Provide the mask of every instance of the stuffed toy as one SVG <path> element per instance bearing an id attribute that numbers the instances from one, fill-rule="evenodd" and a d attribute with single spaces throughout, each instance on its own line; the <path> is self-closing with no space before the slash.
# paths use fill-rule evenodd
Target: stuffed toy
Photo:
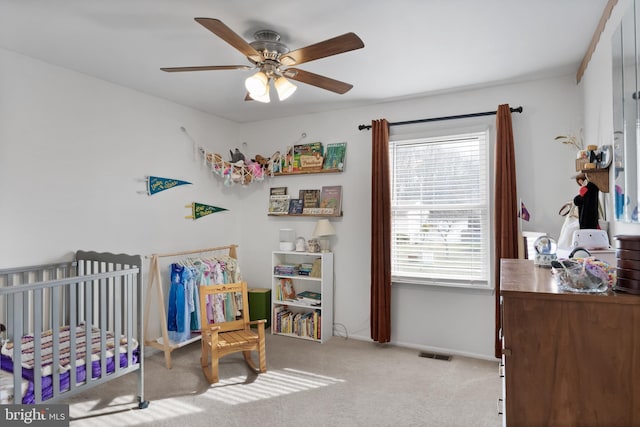
<path id="1" fill-rule="evenodd" d="M 244 161 L 245 161 L 245 155 L 241 152 L 240 152 L 238 148 L 235 148 L 235 150 L 233 153 L 230 149 L 231 163 L 236 163 L 241 160 Z"/>
<path id="2" fill-rule="evenodd" d="M 581 185 L 578 195 L 574 197 L 574 203 L 578 208 L 579 225 L 581 229 L 599 229 L 598 218 L 598 199 L 599 191 L 598 187 L 587 179 L 585 175 L 581 174 L 576 177 L 577 184 Z"/>
<path id="3" fill-rule="evenodd" d="M 267 168 L 269 164 L 270 158 L 266 158 L 258 154 L 257 154 L 253 160 L 255 162 L 259 164 L 263 170 Z"/>

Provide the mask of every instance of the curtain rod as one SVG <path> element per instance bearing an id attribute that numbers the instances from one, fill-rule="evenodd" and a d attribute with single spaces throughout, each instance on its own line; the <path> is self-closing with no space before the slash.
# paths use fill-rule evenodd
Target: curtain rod
<path id="1" fill-rule="evenodd" d="M 437 121 L 442 121 L 447 120 L 467 118 L 474 117 L 491 115 L 495 115 L 498 111 L 490 111 L 488 112 L 484 112 L 442 117 L 422 119 L 406 121 L 389 123 L 389 126 L 403 125 L 419 123 Z M 358 130 L 367 130 L 371 129 L 371 125 L 366 125 L 362 124 L 358 126 Z M 512 112 L 522 113 L 523 107 L 522 106 L 515 108 L 510 108 L 511 113 Z"/>

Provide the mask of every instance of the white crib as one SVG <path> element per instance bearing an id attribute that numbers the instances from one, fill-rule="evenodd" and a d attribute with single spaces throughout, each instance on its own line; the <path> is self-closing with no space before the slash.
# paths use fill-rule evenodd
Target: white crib
<path id="1" fill-rule="evenodd" d="M 32 404 L 57 402 L 131 372 L 137 371 L 138 408 L 144 409 L 149 405 L 144 398 L 144 355 L 142 315 L 143 299 L 142 257 L 133 255 L 77 251 L 74 261 L 36 266 L 0 270 L 0 323 L 6 326 L 0 353 L 0 403 Z"/>

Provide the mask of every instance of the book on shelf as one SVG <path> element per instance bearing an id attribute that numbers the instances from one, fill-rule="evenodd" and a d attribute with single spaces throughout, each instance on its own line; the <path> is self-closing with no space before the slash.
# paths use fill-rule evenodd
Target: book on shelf
<path id="1" fill-rule="evenodd" d="M 297 274 L 299 266 L 296 264 L 279 264 L 275 266 L 274 267 L 274 273 L 275 275 L 279 275 L 292 276 Z"/>
<path id="2" fill-rule="evenodd" d="M 321 278 L 322 266 L 322 258 L 316 258 L 318 259 L 314 260 L 312 268 L 310 273 L 310 277 L 319 278 Z"/>
<path id="3" fill-rule="evenodd" d="M 342 186 L 335 185 L 337 186 L 324 186 L 321 188 L 320 199 L 320 208 L 330 210 L 332 214 L 337 216 L 341 215 L 342 191 Z"/>
<path id="4" fill-rule="evenodd" d="M 312 291 L 304 291 L 297 294 L 296 297 L 297 300 L 302 303 L 312 305 L 321 305 L 321 293 Z"/>
<path id="5" fill-rule="evenodd" d="M 269 214 L 288 214 L 290 197 L 289 195 L 272 195 L 269 199 Z"/>
<path id="6" fill-rule="evenodd" d="M 290 334 L 306 338 L 317 339 L 321 339 L 321 313 L 317 310 L 305 312 L 299 312 L 295 313 L 291 311 L 285 306 L 279 306 L 274 309 L 273 329 L 277 333 Z"/>
<path id="7" fill-rule="evenodd" d="M 346 152 L 346 141 L 341 143 L 337 143 L 327 144 L 326 149 L 323 166 L 323 169 L 336 169 L 340 171 L 344 171 Z"/>
<path id="8" fill-rule="evenodd" d="M 323 144 L 320 142 L 313 142 L 315 143 L 299 144 L 293 146 L 293 171 L 309 170 L 322 169 L 323 161 Z"/>
<path id="9" fill-rule="evenodd" d="M 270 196 L 279 196 L 286 195 L 288 194 L 287 189 L 287 187 L 271 187 L 270 190 Z"/>
<path id="10" fill-rule="evenodd" d="M 288 278 L 280 278 L 279 281 L 279 291 L 281 297 L 280 300 L 296 300 L 296 295 L 295 288 L 292 280 Z"/>
<path id="11" fill-rule="evenodd" d="M 303 212 L 303 200 L 301 199 L 290 199 L 289 206 L 289 214 L 302 214 Z"/>
<path id="12" fill-rule="evenodd" d="M 311 263 L 301 263 L 298 267 L 298 275 L 305 276 L 310 276 L 311 270 L 312 272 L 313 264 Z"/>
<path id="13" fill-rule="evenodd" d="M 303 199 L 303 213 L 304 209 L 313 208 L 319 208 L 320 198 L 320 189 L 304 189 L 299 191 L 299 199 Z"/>

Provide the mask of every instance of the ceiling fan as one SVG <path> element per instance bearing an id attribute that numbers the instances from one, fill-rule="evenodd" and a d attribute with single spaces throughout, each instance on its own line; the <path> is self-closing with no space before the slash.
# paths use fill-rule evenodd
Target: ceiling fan
<path id="1" fill-rule="evenodd" d="M 259 30 L 254 35 L 255 41 L 250 42 L 246 41 L 218 19 L 210 18 L 195 18 L 196 21 L 246 56 L 252 66 L 242 65 L 200 66 L 161 68 L 165 72 L 203 71 L 216 70 L 229 70 L 238 69 L 242 70 L 259 69 L 256 73 L 246 79 L 245 83 L 248 93 L 244 100 L 256 100 L 262 102 L 269 102 L 269 88 L 272 81 L 281 101 L 287 98 L 296 90 L 296 86 L 291 83 L 288 79 L 311 85 L 340 94 L 344 94 L 351 89 L 353 85 L 290 66 L 297 65 L 365 47 L 363 41 L 355 34 L 351 32 L 292 51 L 284 44 L 280 42 L 280 35 L 272 30 Z"/>

